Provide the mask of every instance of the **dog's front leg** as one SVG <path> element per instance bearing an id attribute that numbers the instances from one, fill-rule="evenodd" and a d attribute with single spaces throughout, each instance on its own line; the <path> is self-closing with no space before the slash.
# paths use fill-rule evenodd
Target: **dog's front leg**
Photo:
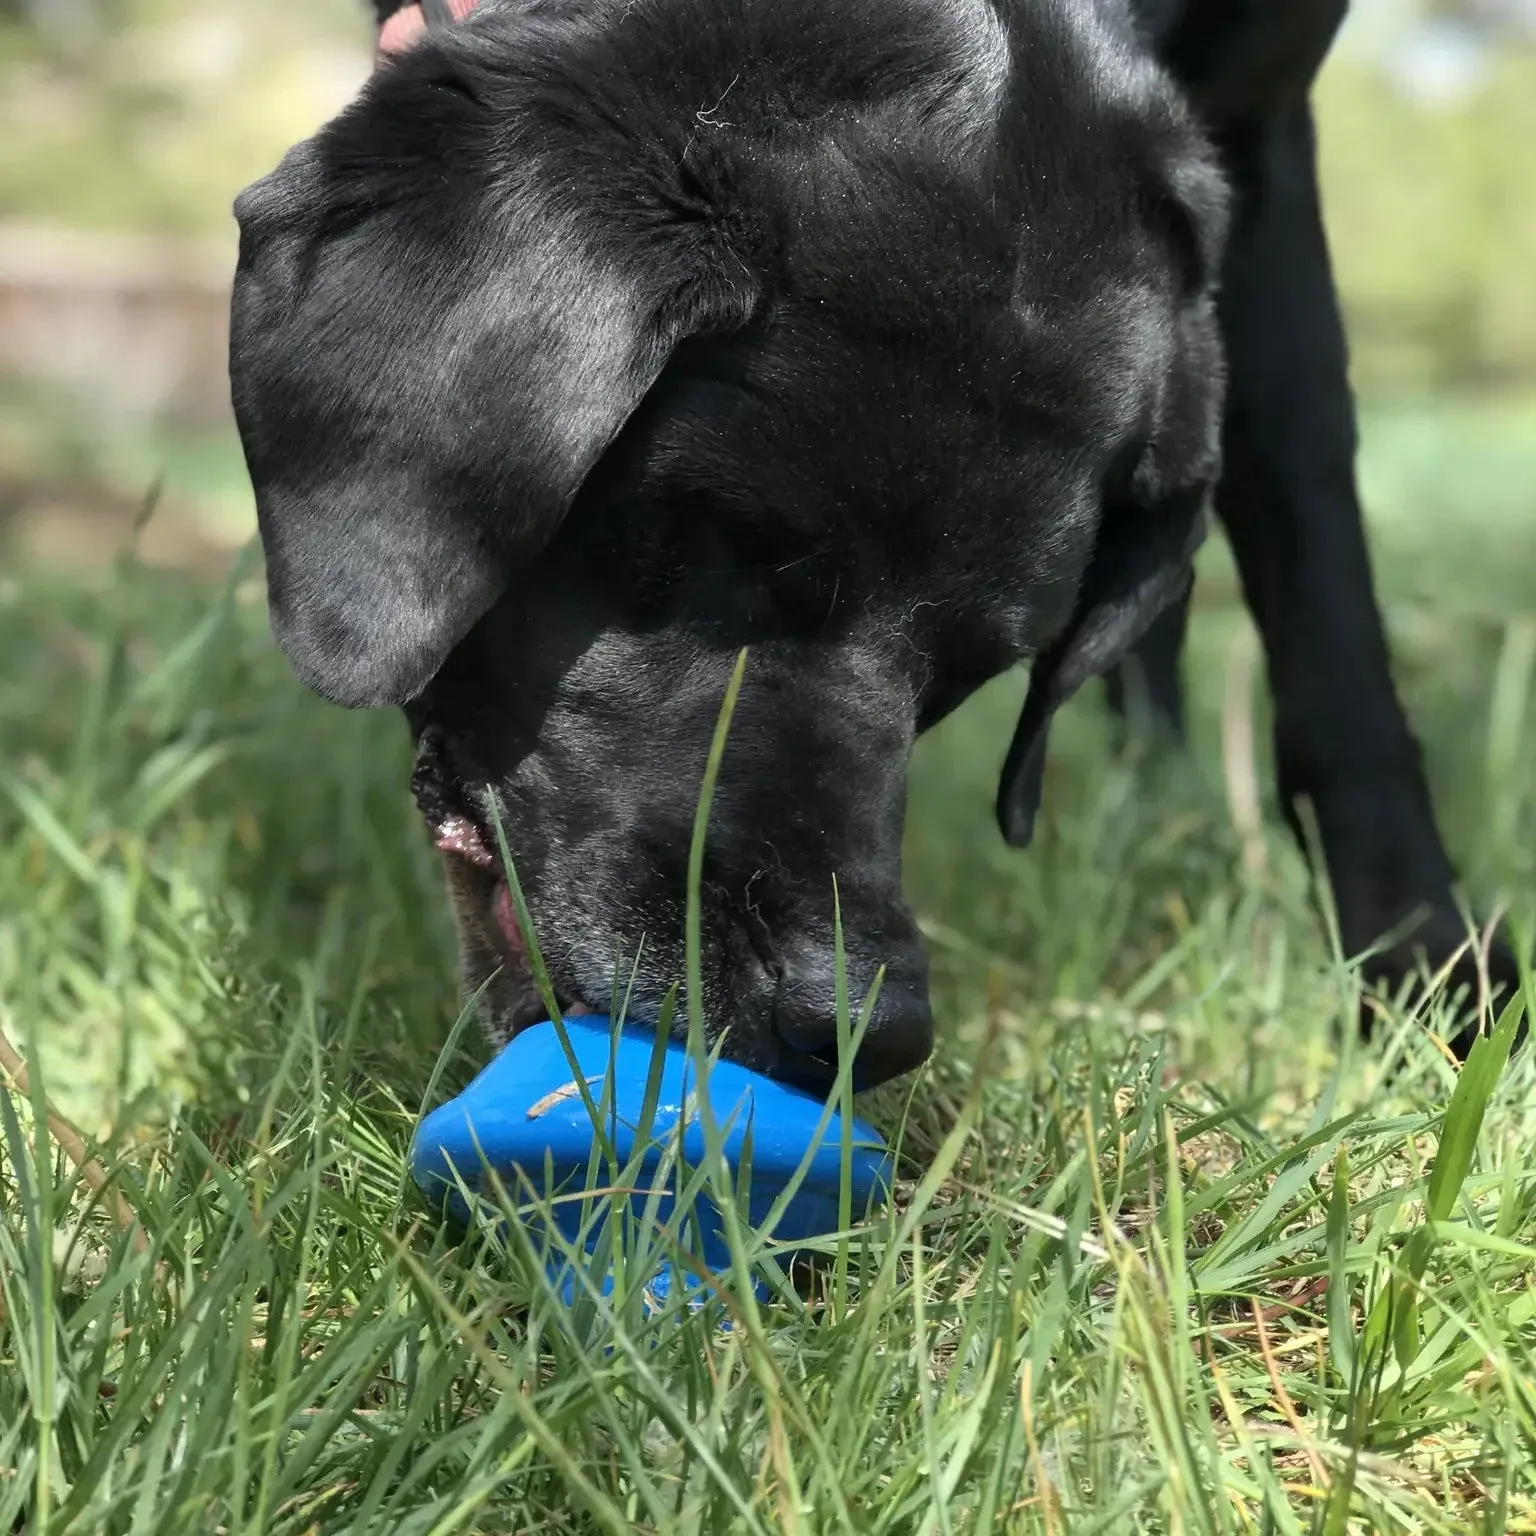
<path id="1" fill-rule="evenodd" d="M 1393 931 L 1413 930 L 1371 962 L 1367 972 L 1394 984 L 1422 958 L 1438 967 L 1467 937 L 1452 894 L 1453 870 L 1438 834 L 1417 745 L 1394 689 L 1382 621 L 1376 603 L 1355 479 L 1356 423 L 1344 339 L 1321 215 L 1310 109 L 1300 99 L 1262 122 L 1226 135 L 1238 200 L 1221 301 L 1231 377 L 1218 508 L 1234 547 L 1247 599 L 1264 640 L 1274 698 L 1279 787 L 1292 825 L 1303 831 L 1302 805 L 1312 807 L 1348 953 L 1361 953 Z M 1494 957 L 1495 980 L 1513 986 L 1516 967 L 1502 950 Z M 1458 979 L 1474 981 L 1476 968 L 1467 960 Z"/>

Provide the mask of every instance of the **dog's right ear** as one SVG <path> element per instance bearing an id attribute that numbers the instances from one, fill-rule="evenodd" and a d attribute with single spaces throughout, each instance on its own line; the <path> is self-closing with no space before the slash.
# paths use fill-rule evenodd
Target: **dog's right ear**
<path id="1" fill-rule="evenodd" d="M 1000 827 L 1011 846 L 1026 847 L 1031 842 L 1043 794 L 1046 747 L 1050 724 L 1058 708 L 1092 677 L 1101 676 L 1125 655 L 1156 618 L 1188 590 L 1193 575 L 1192 558 L 1205 533 L 1207 489 L 1196 484 L 1155 507 L 1117 509 L 1106 514 L 1101 523 L 1096 548 L 1081 585 L 1076 610 L 1066 629 L 1032 665 L 1027 695 L 1002 771 L 996 809 Z"/>
<path id="2" fill-rule="evenodd" d="M 230 362 L 235 410 L 257 502 L 274 632 L 298 675 L 321 694 L 350 707 L 402 703 L 418 693 L 523 564 L 548 542 L 583 481 L 686 335 L 737 328 L 752 315 L 757 289 L 745 266 L 721 246 L 709 220 L 637 195 L 621 147 L 609 158 L 589 142 L 600 130 L 564 99 L 517 113 L 493 106 L 467 55 L 426 43 L 375 77 L 358 102 L 237 200 L 242 244 L 233 300 Z"/>

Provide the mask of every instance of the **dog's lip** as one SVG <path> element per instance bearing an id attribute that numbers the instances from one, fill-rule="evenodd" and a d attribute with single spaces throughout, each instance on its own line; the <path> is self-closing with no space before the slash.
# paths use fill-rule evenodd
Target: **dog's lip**
<path id="1" fill-rule="evenodd" d="M 412 776 L 412 791 L 438 850 L 493 878 L 488 916 L 501 941 L 507 967 L 534 992 L 526 943 L 493 837 L 473 809 L 464 782 L 451 763 L 441 738 L 429 731 L 422 735 Z M 556 1000 L 564 1016 L 577 1017 L 594 1012 L 585 1002 L 556 987 Z M 536 995 L 525 1014 L 510 1021 L 513 1033 L 542 1016 L 544 1010 Z"/>
<path id="2" fill-rule="evenodd" d="M 429 823 L 436 848 L 445 853 L 453 854 L 477 868 L 490 871 L 497 869 L 497 861 L 489 849 L 484 833 L 474 819 L 467 814 L 462 812 L 449 814 L 435 824 Z"/>
<path id="3" fill-rule="evenodd" d="M 411 778 L 412 793 L 437 846 L 442 851 L 456 855 L 477 868 L 495 871 L 494 843 L 480 817 L 474 814 L 463 778 L 450 759 L 445 743 L 437 732 L 429 730 L 421 734 Z"/>
<path id="4" fill-rule="evenodd" d="M 787 1046 L 782 1046 L 768 1071 L 768 1075 L 800 1091 L 825 1098 L 831 1091 L 837 1081 L 838 1069 L 835 1061 L 822 1052 L 801 1052 Z"/>

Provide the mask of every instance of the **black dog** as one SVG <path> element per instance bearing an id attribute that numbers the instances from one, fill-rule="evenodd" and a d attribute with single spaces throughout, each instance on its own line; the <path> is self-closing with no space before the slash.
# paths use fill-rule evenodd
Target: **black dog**
<path id="1" fill-rule="evenodd" d="M 487 827 L 500 814 L 560 998 L 601 1008 L 633 970 L 632 1013 L 644 1019 L 683 971 L 685 861 L 705 753 L 738 649 L 751 654 L 715 804 L 704 876 L 702 1003 L 738 1060 L 816 1088 L 834 1071 L 833 876 L 856 993 L 889 968 L 856 1078 L 873 1085 L 922 1062 L 933 1041 L 922 948 L 900 886 L 906 760 L 915 738 L 1002 669 L 1036 658 L 998 801 L 1005 836 L 1024 845 L 1037 815 L 1048 724 L 1061 700 L 1137 648 L 1152 699 L 1174 723 L 1190 563 L 1212 503 L 1231 537 L 1270 661 L 1284 803 L 1314 808 L 1348 949 L 1361 951 L 1421 912 L 1418 930 L 1370 963 L 1387 980 L 1451 954 L 1464 939 L 1415 744 L 1390 682 L 1353 481 L 1354 417 L 1317 193 L 1308 93 L 1345 3 L 1341 0 L 488 0 L 471 18 L 384 65 L 358 102 L 243 195 L 232 349 L 235 404 L 258 500 L 276 634 L 303 680 L 345 706 L 403 705 L 421 746 L 415 789 L 448 862 L 468 987 L 487 981 L 492 1034 L 503 1038 L 540 1014 Z"/>

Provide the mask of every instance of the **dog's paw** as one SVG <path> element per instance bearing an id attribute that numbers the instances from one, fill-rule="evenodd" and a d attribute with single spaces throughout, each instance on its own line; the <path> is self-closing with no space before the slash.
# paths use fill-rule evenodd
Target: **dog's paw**
<path id="1" fill-rule="evenodd" d="M 1361 1023 L 1367 1034 L 1380 1021 L 1385 1003 L 1393 999 L 1414 1006 L 1425 1002 L 1430 992 L 1450 1005 L 1453 1026 L 1445 1042 L 1459 1059 L 1465 1059 L 1479 1035 L 1487 1031 L 1520 988 L 1520 969 L 1514 953 L 1496 935 L 1483 958 L 1458 915 L 1438 912 L 1426 925 L 1395 946 L 1372 954 L 1361 965 L 1362 976 L 1367 988 L 1361 1007 Z M 1525 1020 L 1517 1036 L 1516 1047 L 1525 1041 L 1529 1020 Z"/>

